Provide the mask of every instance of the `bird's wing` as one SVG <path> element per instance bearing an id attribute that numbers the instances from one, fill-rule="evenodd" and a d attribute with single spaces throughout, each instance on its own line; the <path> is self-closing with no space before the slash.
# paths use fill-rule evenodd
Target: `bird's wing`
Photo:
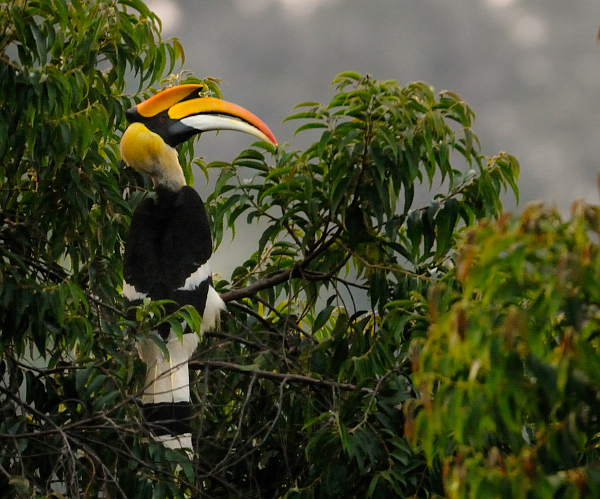
<path id="1" fill-rule="evenodd" d="M 125 250 L 123 295 L 134 305 L 139 304 L 146 297 L 156 300 L 172 300 L 175 304 L 166 308 L 169 314 L 184 305 L 193 305 L 203 317 L 207 302 L 212 303 L 216 297 L 216 310 L 210 310 L 210 318 L 206 323 L 206 327 L 218 319 L 219 309 L 223 308 L 222 303 L 211 286 L 211 271 L 209 261 L 212 251 L 212 244 L 208 220 L 203 202 L 197 192 L 189 186 L 185 186 L 176 193 L 169 195 L 159 193 L 159 197 L 146 199 L 135 209 Z M 160 335 L 168 336 L 168 329 L 166 324 Z"/>
<path id="2" fill-rule="evenodd" d="M 169 288 L 169 298 L 180 305 L 193 305 L 202 316 L 204 312 L 208 290 L 212 281 L 209 260 L 212 253 L 212 243 L 209 224 L 204 205 L 199 195 L 193 188 L 186 186 L 180 190 L 172 210 L 170 222 L 166 228 L 162 241 L 163 274 L 162 279 Z"/>

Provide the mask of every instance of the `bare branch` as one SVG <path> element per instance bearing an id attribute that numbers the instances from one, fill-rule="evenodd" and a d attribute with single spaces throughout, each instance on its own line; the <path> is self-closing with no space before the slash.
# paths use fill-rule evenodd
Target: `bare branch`
<path id="1" fill-rule="evenodd" d="M 353 391 L 359 389 L 356 385 L 345 383 L 338 383 L 332 380 L 312 378 L 308 376 L 294 374 L 273 372 L 254 369 L 250 366 L 246 366 L 222 361 L 206 360 L 197 360 L 189 362 L 189 369 L 196 370 L 201 370 L 207 367 L 225 371 L 236 372 L 260 378 L 292 383 L 299 383 L 309 385 L 333 388 L 336 388 L 342 391 Z M 373 393 L 373 389 L 364 387 L 359 390 L 369 393 Z"/>
<path id="2" fill-rule="evenodd" d="M 274 287 L 287 281 L 293 277 L 297 277 L 300 275 L 299 268 L 295 265 L 293 268 L 282 271 L 277 271 L 270 274 L 245 287 L 228 291 L 220 295 L 225 303 L 236 300 L 252 296 L 260 291 Z"/>
<path id="3" fill-rule="evenodd" d="M 242 299 L 253 295 L 262 290 L 271 288 L 294 278 L 303 277 L 304 270 L 310 262 L 323 253 L 332 245 L 337 241 L 342 229 L 339 227 L 337 231 L 327 240 L 317 245 L 305 258 L 288 269 L 273 272 L 251 284 L 245 287 L 228 291 L 220 295 L 224 302 Z M 323 275 L 323 279 L 327 279 L 329 274 Z M 311 280 L 320 280 L 313 277 Z"/>

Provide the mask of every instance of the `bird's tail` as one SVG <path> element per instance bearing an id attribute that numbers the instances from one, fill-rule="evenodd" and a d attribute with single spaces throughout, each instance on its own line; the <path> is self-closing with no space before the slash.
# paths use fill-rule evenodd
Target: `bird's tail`
<path id="1" fill-rule="evenodd" d="M 145 362 L 147 367 L 145 390 L 142 397 L 143 413 L 148 426 L 157 439 L 163 441 L 165 445 L 173 449 L 186 448 L 192 449 L 191 421 L 193 413 L 193 409 L 190 398 L 188 361 L 199 344 L 199 336 L 194 333 L 183 334 L 181 341 L 171 330 L 166 346 L 170 358 L 165 358 L 162 349 L 152 341 L 137 344 L 140 359 Z M 209 286 L 200 333 L 219 327 L 220 313 L 226 309 L 225 304 L 213 287 Z"/>
<path id="2" fill-rule="evenodd" d="M 189 384 L 188 361 L 199 343 L 199 337 L 196 333 L 183 334 L 182 340 L 172 334 L 165 344 L 169 354 L 168 360 L 158 345 L 150 341 L 137 345 L 140 356 L 147 366 L 145 389 L 142 397 L 143 411 L 146 422 L 153 434 L 167 446 L 173 449 L 186 448 L 192 449 L 191 417 L 192 413 Z"/>

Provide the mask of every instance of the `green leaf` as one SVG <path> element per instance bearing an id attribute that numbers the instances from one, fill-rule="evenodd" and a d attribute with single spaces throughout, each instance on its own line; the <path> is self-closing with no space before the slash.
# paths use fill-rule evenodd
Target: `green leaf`
<path id="1" fill-rule="evenodd" d="M 30 495 L 31 491 L 31 487 L 30 483 L 28 479 L 22 476 L 14 476 L 10 478 L 8 483 L 13 487 L 16 493 L 24 495 Z"/>
<path id="2" fill-rule="evenodd" d="M 316 112 L 312 111 L 308 112 L 303 112 L 288 116 L 282 121 L 284 122 L 296 119 L 314 119 L 318 118 L 318 116 Z"/>
<path id="3" fill-rule="evenodd" d="M 444 256 L 452 244 L 452 237 L 457 223 L 460 205 L 458 201 L 453 198 L 445 200 L 443 206 L 437 214 L 435 218 L 436 236 L 436 243 L 437 245 L 434 259 L 438 259 Z"/>
<path id="4" fill-rule="evenodd" d="M 358 74 L 360 73 L 355 72 L 347 71 L 349 72 L 345 72 L 339 73 L 333 81 L 333 83 L 338 83 L 336 82 L 342 81 L 346 79 L 350 79 L 358 81 L 362 79 L 362 75 Z"/>
<path id="5" fill-rule="evenodd" d="M 328 321 L 331 315 L 331 314 L 335 307 L 330 305 L 320 311 L 315 320 L 313 324 L 312 331 L 313 329 L 313 334 L 322 328 Z"/>
<path id="6" fill-rule="evenodd" d="M 175 59 L 181 59 L 181 65 L 184 66 L 185 64 L 185 51 L 178 38 L 170 38 L 170 40 L 174 49 Z"/>
<path id="7" fill-rule="evenodd" d="M 31 31 L 34 38 L 37 50 L 37 55 L 38 59 L 42 65 L 46 63 L 48 53 L 46 44 L 46 40 L 44 36 L 39 28 L 36 24 L 32 23 L 30 26 Z"/>
<path id="8" fill-rule="evenodd" d="M 373 497 L 373 494 L 377 486 L 380 476 L 379 474 L 375 474 L 371 480 L 371 481 L 367 490 L 367 496 L 368 498 Z"/>
<path id="9" fill-rule="evenodd" d="M 295 109 L 302 107 L 319 107 L 320 105 L 320 103 L 312 101 L 309 101 L 305 102 L 295 105 L 294 108 Z"/>
<path id="10" fill-rule="evenodd" d="M 295 130 L 294 135 L 297 135 L 299 132 L 310 129 L 324 128 L 328 128 L 328 125 L 325 123 L 314 122 L 316 123 L 308 123 L 301 126 Z"/>
<path id="11" fill-rule="evenodd" d="M 419 248 L 423 234 L 423 225 L 422 221 L 421 214 L 418 210 L 414 210 L 410 212 L 407 218 L 407 235 L 412 245 L 412 252 L 413 258 L 416 259 Z"/>

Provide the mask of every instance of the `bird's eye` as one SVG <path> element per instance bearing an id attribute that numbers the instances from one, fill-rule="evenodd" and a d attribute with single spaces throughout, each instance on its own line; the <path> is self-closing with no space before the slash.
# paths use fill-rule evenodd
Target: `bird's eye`
<path id="1" fill-rule="evenodd" d="M 166 118 L 164 116 L 160 116 L 158 119 L 158 123 L 161 125 L 164 125 L 166 121 Z"/>

